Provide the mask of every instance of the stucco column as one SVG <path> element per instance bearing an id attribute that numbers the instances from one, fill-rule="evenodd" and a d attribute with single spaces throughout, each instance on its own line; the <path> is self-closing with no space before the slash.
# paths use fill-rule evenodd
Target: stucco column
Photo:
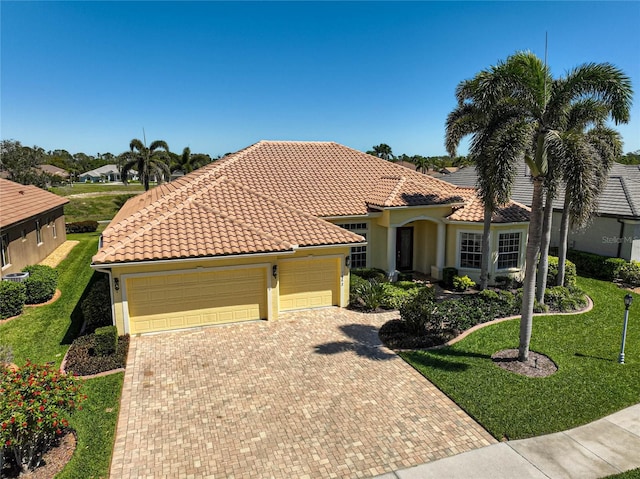
<path id="1" fill-rule="evenodd" d="M 389 275 L 394 275 L 396 268 L 396 240 L 397 228 L 395 227 L 389 226 L 387 232 L 387 270 Z"/>
<path id="2" fill-rule="evenodd" d="M 437 234 L 436 257 L 436 261 L 437 275 L 436 279 L 441 279 L 442 275 L 442 271 L 445 265 L 445 257 L 446 235 L 446 224 L 439 222 L 441 223 L 437 223 Z M 432 274 L 433 277 L 433 271 Z"/>

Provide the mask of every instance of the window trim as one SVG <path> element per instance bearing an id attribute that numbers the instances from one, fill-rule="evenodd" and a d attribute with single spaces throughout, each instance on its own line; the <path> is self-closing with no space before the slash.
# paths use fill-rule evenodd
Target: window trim
<path id="1" fill-rule="evenodd" d="M 523 231 L 514 229 L 512 230 L 497 231 L 496 244 L 496 262 L 495 266 L 496 268 L 496 272 L 503 272 L 516 271 L 521 269 L 523 264 Z M 517 255 L 516 266 L 512 266 L 501 268 L 499 267 L 500 259 L 501 254 L 514 254 L 514 252 L 504 253 L 500 253 L 500 236 L 505 235 L 510 235 L 515 234 L 519 235 Z"/>
<path id="2" fill-rule="evenodd" d="M 482 231 L 474 230 L 458 230 L 456 238 L 456 267 L 460 269 L 476 271 L 480 271 L 482 263 Z M 480 237 L 480 253 L 479 251 L 480 260 L 479 267 L 477 268 L 469 266 L 462 266 L 462 240 L 463 234 L 471 234 L 476 235 Z"/>
<path id="3" fill-rule="evenodd" d="M 370 260 L 369 258 L 368 245 L 355 245 L 350 248 L 351 266 L 352 269 L 357 268 L 367 268 Z M 369 223 L 365 221 L 352 221 L 347 223 L 336 223 L 336 225 L 342 228 L 365 237 L 368 241 L 369 229 Z M 363 266 L 360 258 L 364 255 L 364 264 Z M 357 249 L 359 251 L 353 251 Z"/>
<path id="4" fill-rule="evenodd" d="M 5 234 L 0 235 L 0 264 L 1 270 L 11 266 L 11 260 L 9 250 L 9 238 L 7 233 L 3 233 Z"/>

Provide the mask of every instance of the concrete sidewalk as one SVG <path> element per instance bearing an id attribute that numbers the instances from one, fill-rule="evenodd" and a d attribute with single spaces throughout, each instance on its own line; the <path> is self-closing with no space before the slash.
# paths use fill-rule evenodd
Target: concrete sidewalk
<path id="1" fill-rule="evenodd" d="M 472 477 L 478 479 L 597 479 L 640 467 L 640 404 L 633 406 L 594 422 L 571 430 L 527 439 L 504 442 L 414 467 L 378 476 L 374 479 L 467 479 Z"/>

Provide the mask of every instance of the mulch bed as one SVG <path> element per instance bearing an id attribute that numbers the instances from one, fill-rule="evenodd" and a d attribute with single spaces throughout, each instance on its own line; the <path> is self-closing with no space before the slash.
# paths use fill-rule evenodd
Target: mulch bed
<path id="1" fill-rule="evenodd" d="M 31 479 L 51 479 L 62 470 L 72 457 L 76 447 L 76 438 L 74 432 L 68 432 L 60 437 L 55 445 L 44 455 L 40 466 L 33 470 L 20 473 L 17 468 L 10 469 L 6 468 L 1 472 L 0 476 L 4 478 Z"/>
<path id="2" fill-rule="evenodd" d="M 452 339 L 461 333 L 456 330 L 446 330 L 437 335 L 423 335 L 417 336 L 408 331 L 403 321 L 398 319 L 386 322 L 381 328 L 378 333 L 380 339 L 386 347 L 396 350 L 405 349 L 419 349 L 428 348 L 441 345 Z"/>
<path id="3" fill-rule="evenodd" d="M 549 376 L 558 370 L 557 365 L 548 357 L 542 354 L 533 351 L 529 351 L 528 361 L 524 362 L 518 361 L 519 349 L 506 349 L 493 354 L 492 359 L 496 365 L 508 371 L 534 378 L 540 378 Z"/>
<path id="4" fill-rule="evenodd" d="M 66 372 L 82 376 L 92 375 L 125 367 L 126 363 L 130 339 L 128 335 L 119 336 L 118 341 L 118 345 L 116 353 L 108 356 L 96 356 L 93 352 L 93 335 L 87 335 L 77 338 L 72 344 L 67 353 L 64 368 Z"/>

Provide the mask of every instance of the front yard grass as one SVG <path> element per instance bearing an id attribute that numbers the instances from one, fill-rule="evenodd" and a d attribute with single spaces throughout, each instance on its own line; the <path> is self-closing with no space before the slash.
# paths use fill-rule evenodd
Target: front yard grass
<path id="1" fill-rule="evenodd" d="M 631 306 L 624 365 L 618 364 L 624 309 L 623 298 L 626 292 L 612 283 L 579 277 L 578 285 L 593 299 L 594 308 L 588 313 L 567 316 L 555 315 L 534 318 L 531 350 L 547 355 L 558 365 L 558 371 L 549 377 L 537 379 L 517 375 L 495 366 L 490 356 L 500 350 L 518 347 L 519 320 L 508 321 L 481 329 L 453 346 L 438 350 L 405 352 L 400 355 L 464 409 L 498 439 L 518 439 L 566 430 L 603 417 L 640 401 L 640 325 L 637 320 L 640 315 L 640 296 L 633 294 L 635 303 Z"/>
<path id="2" fill-rule="evenodd" d="M 34 308 L 26 308 L 22 315 L 0 326 L 0 343 L 11 346 L 16 364 L 23 365 L 27 359 L 37 363 L 53 362 L 58 367 L 70 344 L 79 332 L 81 319 L 79 303 L 93 274 L 89 264 L 97 249 L 99 233 L 69 234 L 68 240 L 80 240 L 79 244 L 72 249 L 68 256 L 60 265 L 58 287 L 63 295 L 54 303 Z M 57 477 L 62 478 L 95 478 L 108 476 L 124 373 L 111 375 L 83 381 L 83 391 L 89 397 L 83 404 L 83 409 L 71 416 L 70 425 L 77 433 L 77 446 L 72 459 Z"/>
<path id="3" fill-rule="evenodd" d="M 133 194 L 144 192 L 144 187 L 138 182 L 133 182 L 125 186 L 121 183 L 74 183 L 73 186 L 59 186 L 50 188 L 51 192 L 60 196 L 65 196 L 88 193 L 101 192 L 121 192 L 125 191 L 130 192 Z"/>

